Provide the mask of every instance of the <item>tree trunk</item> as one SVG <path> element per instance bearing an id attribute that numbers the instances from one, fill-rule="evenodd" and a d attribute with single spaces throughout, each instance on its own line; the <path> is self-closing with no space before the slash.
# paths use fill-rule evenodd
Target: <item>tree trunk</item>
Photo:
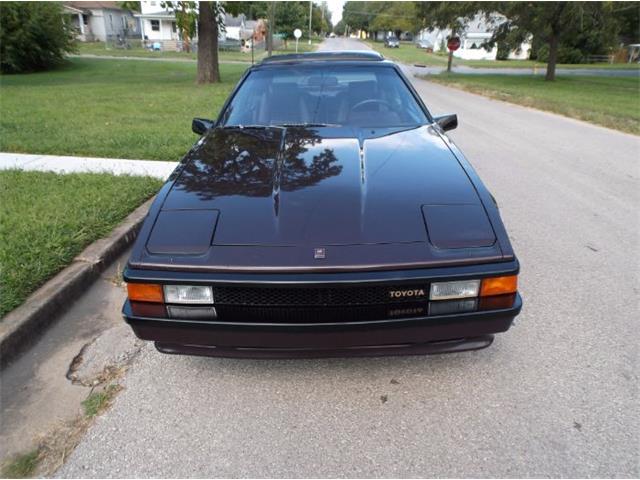
<path id="1" fill-rule="evenodd" d="M 216 12 L 216 8 L 212 2 L 208 1 L 201 1 L 199 4 L 198 27 L 199 42 L 197 56 L 197 84 L 216 83 L 220 81 L 219 67 L 218 62 L 218 28 Z"/>
<path id="2" fill-rule="evenodd" d="M 549 41 L 549 54 L 548 58 L 546 74 L 545 79 L 547 81 L 554 81 L 556 69 L 557 57 L 559 42 L 558 34 L 552 31 Z"/>

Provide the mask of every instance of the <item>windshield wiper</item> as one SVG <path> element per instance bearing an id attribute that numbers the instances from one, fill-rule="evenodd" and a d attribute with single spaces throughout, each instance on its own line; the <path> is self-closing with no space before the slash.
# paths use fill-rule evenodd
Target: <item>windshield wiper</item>
<path id="1" fill-rule="evenodd" d="M 225 125 L 220 128 L 227 129 L 264 129 L 269 128 L 269 125 L 245 125 L 240 124 L 236 125 Z"/>

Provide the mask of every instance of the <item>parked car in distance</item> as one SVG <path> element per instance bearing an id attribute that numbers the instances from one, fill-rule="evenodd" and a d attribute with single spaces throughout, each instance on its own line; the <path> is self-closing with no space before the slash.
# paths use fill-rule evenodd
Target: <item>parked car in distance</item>
<path id="1" fill-rule="evenodd" d="M 387 36 L 384 41 L 384 46 L 388 48 L 399 48 L 400 44 L 400 42 L 398 38 L 394 36 Z"/>
<path id="2" fill-rule="evenodd" d="M 139 338 L 155 342 L 161 352 L 218 356 L 265 357 L 425 354 L 482 348 L 492 344 L 493 334 L 508 330 L 523 304 L 517 289 L 519 266 L 492 195 L 446 132 L 457 127 L 457 115 L 432 116 L 399 67 L 375 52 L 320 52 L 270 57 L 248 69 L 215 120 L 193 119 L 192 130 L 200 136 L 155 198 L 137 238 L 123 275 L 129 292 L 122 313 Z"/>

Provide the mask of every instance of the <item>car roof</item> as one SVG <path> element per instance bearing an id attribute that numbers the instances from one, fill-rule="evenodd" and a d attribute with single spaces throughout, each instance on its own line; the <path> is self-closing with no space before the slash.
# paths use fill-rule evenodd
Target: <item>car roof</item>
<path id="1" fill-rule="evenodd" d="M 390 63 L 380 53 L 373 51 L 329 51 L 325 52 L 316 52 L 293 54 L 275 55 L 264 59 L 257 65 L 300 64 L 302 63 L 307 64 L 318 62 L 376 62 Z"/>

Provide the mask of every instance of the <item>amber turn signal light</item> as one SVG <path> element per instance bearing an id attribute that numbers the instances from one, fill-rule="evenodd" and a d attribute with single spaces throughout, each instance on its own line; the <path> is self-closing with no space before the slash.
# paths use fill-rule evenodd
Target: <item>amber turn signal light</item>
<path id="1" fill-rule="evenodd" d="M 482 297 L 507 294 L 515 293 L 517 290 L 517 275 L 511 276 L 487 278 L 482 280 L 480 295 Z"/>
<path id="2" fill-rule="evenodd" d="M 128 295 L 129 299 L 135 301 L 146 302 L 163 303 L 163 293 L 162 286 L 158 284 L 128 283 L 127 285 Z"/>

